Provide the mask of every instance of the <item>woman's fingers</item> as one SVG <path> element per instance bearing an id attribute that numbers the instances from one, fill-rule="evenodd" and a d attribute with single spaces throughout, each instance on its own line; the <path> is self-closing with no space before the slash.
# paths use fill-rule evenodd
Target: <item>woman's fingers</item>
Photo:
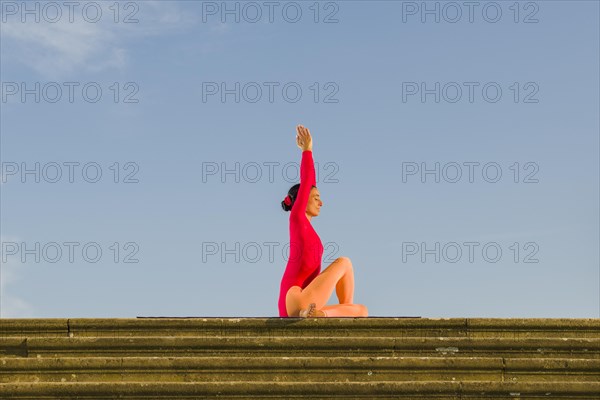
<path id="1" fill-rule="evenodd" d="M 308 128 L 304 127 L 305 126 L 300 125 L 300 128 L 302 132 L 303 136 L 307 137 L 310 136 L 310 132 L 309 132 Z"/>
<path id="2" fill-rule="evenodd" d="M 298 126 L 297 124 L 297 140 L 300 140 L 305 141 L 310 139 L 310 134 L 309 130 L 305 127 L 299 124 Z"/>

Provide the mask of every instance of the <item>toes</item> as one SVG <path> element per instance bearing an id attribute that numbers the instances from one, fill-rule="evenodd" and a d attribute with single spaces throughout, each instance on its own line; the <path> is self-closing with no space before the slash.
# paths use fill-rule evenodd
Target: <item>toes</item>
<path id="1" fill-rule="evenodd" d="M 299 316 L 303 318 L 312 317 L 313 317 L 316 312 L 316 304 L 314 303 L 310 303 L 308 308 L 306 309 L 304 309 L 299 312 Z"/>

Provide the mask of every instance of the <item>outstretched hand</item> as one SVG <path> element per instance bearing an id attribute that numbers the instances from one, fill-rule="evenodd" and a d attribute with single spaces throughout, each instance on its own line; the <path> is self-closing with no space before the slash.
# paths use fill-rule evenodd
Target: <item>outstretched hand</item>
<path id="1" fill-rule="evenodd" d="M 303 151 L 309 150 L 312 151 L 312 138 L 310 133 L 308 129 L 301 125 L 297 125 L 297 130 L 296 141 L 299 148 Z"/>

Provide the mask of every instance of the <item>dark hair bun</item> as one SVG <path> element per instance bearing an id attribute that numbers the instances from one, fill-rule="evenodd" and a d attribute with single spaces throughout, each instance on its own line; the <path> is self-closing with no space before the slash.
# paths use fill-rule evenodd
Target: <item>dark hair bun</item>
<path id="1" fill-rule="evenodd" d="M 281 201 L 281 205 L 283 210 L 287 212 L 291 210 L 294 204 L 296 196 L 297 196 L 300 184 L 295 184 L 295 185 L 291 187 L 286 196 L 286 197 L 289 196 L 291 200 L 291 201 L 290 205 L 285 204 L 285 199 L 284 197 L 284 201 Z"/>
<path id="2" fill-rule="evenodd" d="M 284 211 L 286 211 L 286 212 L 291 210 L 292 206 L 292 205 L 287 206 L 283 200 L 281 203 L 281 205 Z"/>
<path id="3" fill-rule="evenodd" d="M 294 203 L 294 196 L 289 193 L 288 194 L 285 199 L 281 203 L 283 210 L 287 212 L 288 211 L 290 211 Z M 288 197 L 292 200 L 291 201 L 289 205 L 286 204 L 285 201 Z"/>

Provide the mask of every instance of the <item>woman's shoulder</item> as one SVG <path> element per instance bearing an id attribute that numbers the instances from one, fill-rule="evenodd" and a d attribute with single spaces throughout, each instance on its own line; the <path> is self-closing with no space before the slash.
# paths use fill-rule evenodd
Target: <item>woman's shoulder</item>
<path id="1" fill-rule="evenodd" d="M 306 214 L 302 214 L 298 213 L 299 214 L 291 214 L 289 219 L 290 225 L 291 226 L 304 226 L 311 223 L 309 222 L 305 215 Z"/>

